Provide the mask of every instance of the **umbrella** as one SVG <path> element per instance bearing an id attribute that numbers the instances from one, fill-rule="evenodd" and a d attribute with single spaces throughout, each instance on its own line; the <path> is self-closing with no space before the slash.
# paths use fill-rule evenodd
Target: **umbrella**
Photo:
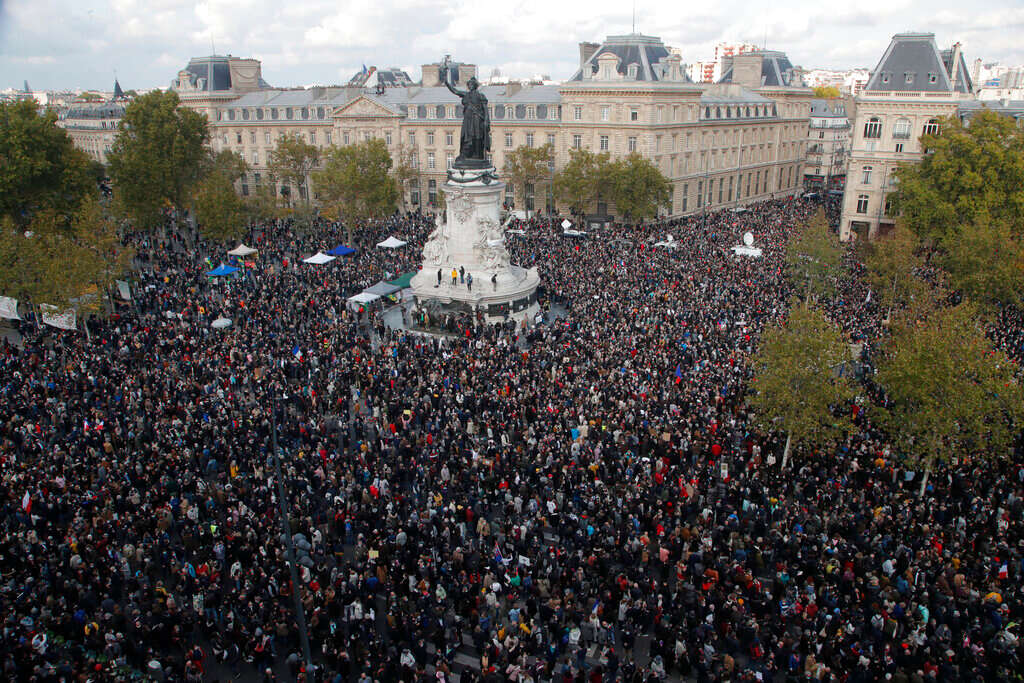
<path id="1" fill-rule="evenodd" d="M 219 317 L 211 323 L 211 327 L 215 329 L 222 329 L 231 326 L 233 320 L 223 317 Z"/>

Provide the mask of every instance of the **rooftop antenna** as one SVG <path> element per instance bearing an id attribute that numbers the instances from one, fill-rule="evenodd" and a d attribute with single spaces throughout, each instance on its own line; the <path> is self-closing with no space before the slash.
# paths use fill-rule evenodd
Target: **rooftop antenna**
<path id="1" fill-rule="evenodd" d="M 763 50 L 766 50 L 767 43 L 767 39 L 768 29 L 766 25 L 765 29 L 763 45 Z"/>
<path id="2" fill-rule="evenodd" d="M 633 0 L 632 9 L 632 33 L 636 35 L 636 2 L 637 1 Z"/>
<path id="3" fill-rule="evenodd" d="M 210 36 L 211 44 L 211 48 L 212 52 L 211 56 L 215 56 L 216 54 L 214 39 L 212 32 L 211 32 Z"/>

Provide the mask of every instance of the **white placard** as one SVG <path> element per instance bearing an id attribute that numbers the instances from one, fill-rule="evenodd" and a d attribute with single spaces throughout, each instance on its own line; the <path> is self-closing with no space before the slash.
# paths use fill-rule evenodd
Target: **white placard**
<path id="1" fill-rule="evenodd" d="M 566 230 L 572 227 L 572 223 L 567 219 L 564 219 L 561 224 L 561 225 L 565 231 Z"/>
<path id="2" fill-rule="evenodd" d="M 0 318 L 15 319 L 20 320 L 17 310 L 17 305 L 18 303 L 16 299 L 9 297 L 0 296 Z"/>
<path id="3" fill-rule="evenodd" d="M 71 330 L 76 330 L 76 314 L 75 310 L 70 308 L 61 312 L 57 307 L 47 304 L 41 304 L 42 318 L 43 323 L 60 329 Z"/>

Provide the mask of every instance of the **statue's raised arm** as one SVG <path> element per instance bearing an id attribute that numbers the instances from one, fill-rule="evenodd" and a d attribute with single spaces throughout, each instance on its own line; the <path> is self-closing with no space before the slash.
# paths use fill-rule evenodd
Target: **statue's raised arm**
<path id="1" fill-rule="evenodd" d="M 461 98 L 468 94 L 468 91 L 461 91 L 456 88 L 450 83 L 448 78 L 449 62 L 447 58 L 441 62 L 439 72 L 439 76 L 441 81 L 452 93 Z"/>

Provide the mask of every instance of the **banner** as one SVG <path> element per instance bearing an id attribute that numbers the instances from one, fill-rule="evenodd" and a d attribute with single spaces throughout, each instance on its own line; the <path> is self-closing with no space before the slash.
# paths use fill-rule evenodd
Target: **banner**
<path id="1" fill-rule="evenodd" d="M 119 295 L 121 299 L 126 300 L 131 300 L 131 295 L 130 286 L 128 282 L 121 280 L 115 280 Z"/>
<path id="2" fill-rule="evenodd" d="M 9 297 L 0 296 L 0 318 L 3 318 L 20 320 L 17 310 L 17 300 Z"/>
<path id="3" fill-rule="evenodd" d="M 42 312 L 42 320 L 45 324 L 62 329 L 69 330 L 76 330 L 76 314 L 75 310 L 70 308 L 62 312 L 57 307 L 47 304 L 41 304 L 40 308 Z"/>

